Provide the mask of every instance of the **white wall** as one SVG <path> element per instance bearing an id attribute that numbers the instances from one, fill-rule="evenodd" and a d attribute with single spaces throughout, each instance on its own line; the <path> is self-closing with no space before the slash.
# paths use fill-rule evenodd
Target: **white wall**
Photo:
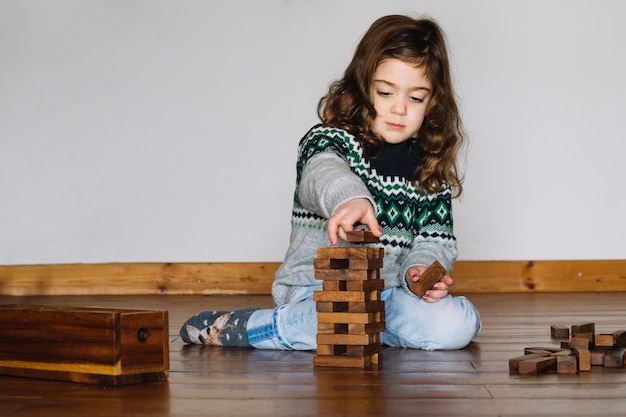
<path id="1" fill-rule="evenodd" d="M 297 141 L 316 120 L 315 107 L 330 81 L 340 76 L 359 37 L 374 19 L 386 13 L 426 13 L 438 19 L 447 31 L 463 114 L 470 135 L 465 196 L 454 205 L 460 259 L 571 259 L 626 258 L 623 184 L 626 174 L 623 156 L 626 152 L 622 121 L 626 112 L 626 30 L 626 2 L 602 0 L 451 1 L 298 0 L 226 1 L 122 0 L 0 0 L 0 264 L 129 262 L 150 261 L 281 261 L 287 247 Z"/>

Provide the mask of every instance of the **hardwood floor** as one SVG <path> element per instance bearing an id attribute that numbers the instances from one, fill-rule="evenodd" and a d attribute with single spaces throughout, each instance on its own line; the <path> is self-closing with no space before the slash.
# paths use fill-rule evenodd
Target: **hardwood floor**
<path id="1" fill-rule="evenodd" d="M 176 336 L 181 325 L 192 313 L 208 309 L 226 309 L 251 306 L 271 307 L 270 296 L 54 296 L 18 297 L 0 296 L 0 304 L 20 303 L 131 308 L 166 309 L 170 316 L 170 345 L 171 373 L 167 382 L 114 387 L 108 387 L 0 376 L 0 415 L 15 416 L 262 416 L 406 416 L 626 416 L 626 370 L 597 367 L 588 372 L 571 375 L 547 374 L 527 376 L 508 373 L 508 360 L 523 353 L 524 347 L 558 345 L 550 336 L 550 324 L 568 325 L 594 321 L 599 332 L 626 329 L 626 293 L 587 293 L 545 294 L 473 294 L 469 297 L 481 312 L 484 329 L 467 348 L 459 351 L 437 352 L 383 348 L 384 367 L 380 370 L 313 368 L 313 352 L 262 351 L 251 349 L 186 346 Z"/>

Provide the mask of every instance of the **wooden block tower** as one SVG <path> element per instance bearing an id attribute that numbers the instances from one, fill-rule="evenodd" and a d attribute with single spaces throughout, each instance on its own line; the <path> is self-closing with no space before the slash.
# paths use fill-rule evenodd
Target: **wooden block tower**
<path id="1" fill-rule="evenodd" d="M 385 316 L 384 302 L 381 298 L 381 292 L 384 288 L 384 282 L 380 277 L 380 269 L 383 265 L 384 248 L 360 247 L 334 248 L 320 248 L 315 262 L 316 278 L 323 281 L 323 290 L 314 292 L 318 316 L 317 353 L 314 357 L 314 366 L 326 366 L 363 368 L 382 365 L 380 333 L 385 330 Z M 373 243 L 379 240 L 368 232 L 356 231 L 348 234 L 348 241 L 355 243 Z"/>

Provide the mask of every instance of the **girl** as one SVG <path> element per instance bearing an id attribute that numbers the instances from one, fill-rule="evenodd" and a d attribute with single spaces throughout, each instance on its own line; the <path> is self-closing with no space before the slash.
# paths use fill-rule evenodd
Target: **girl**
<path id="1" fill-rule="evenodd" d="M 331 245 L 347 246 L 345 233 L 357 227 L 367 227 L 380 241 L 385 251 L 384 266 L 380 271 L 386 285 L 380 297 L 385 301 L 386 330 L 381 335 L 382 343 L 391 346 L 427 349 L 457 349 L 465 347 L 481 329 L 480 317 L 474 306 L 465 297 L 453 297 L 447 293 L 454 280 L 447 274 L 420 299 L 409 290 L 409 283 L 417 281 L 427 266 L 438 260 L 449 272 L 458 254 L 452 228 L 451 199 L 461 194 L 462 184 L 456 161 L 463 139 L 460 117 L 453 90 L 444 36 L 438 24 L 432 20 L 393 15 L 377 19 L 363 36 L 342 79 L 332 83 L 327 94 L 319 101 L 318 114 L 323 124 L 313 127 L 300 142 L 290 244 L 285 260 L 276 273 L 272 291 L 276 308 L 267 310 L 249 309 L 227 312 L 207 311 L 190 318 L 179 332 L 185 342 L 227 346 L 249 346 L 266 349 L 316 350 L 317 316 L 313 292 L 321 289 L 321 282 L 315 280 L 313 261 L 318 248 Z"/>

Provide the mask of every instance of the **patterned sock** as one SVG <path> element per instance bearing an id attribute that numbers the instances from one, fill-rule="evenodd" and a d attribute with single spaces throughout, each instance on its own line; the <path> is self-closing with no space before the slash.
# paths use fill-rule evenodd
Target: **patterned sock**
<path id="1" fill-rule="evenodd" d="M 184 323 L 180 331 L 180 335 L 184 342 L 188 343 L 218 346 L 238 346 L 243 347 L 250 346 L 247 335 L 246 326 L 249 318 L 254 311 L 258 310 L 258 308 L 249 308 L 245 309 L 232 311 L 206 311 L 193 316 Z"/>

